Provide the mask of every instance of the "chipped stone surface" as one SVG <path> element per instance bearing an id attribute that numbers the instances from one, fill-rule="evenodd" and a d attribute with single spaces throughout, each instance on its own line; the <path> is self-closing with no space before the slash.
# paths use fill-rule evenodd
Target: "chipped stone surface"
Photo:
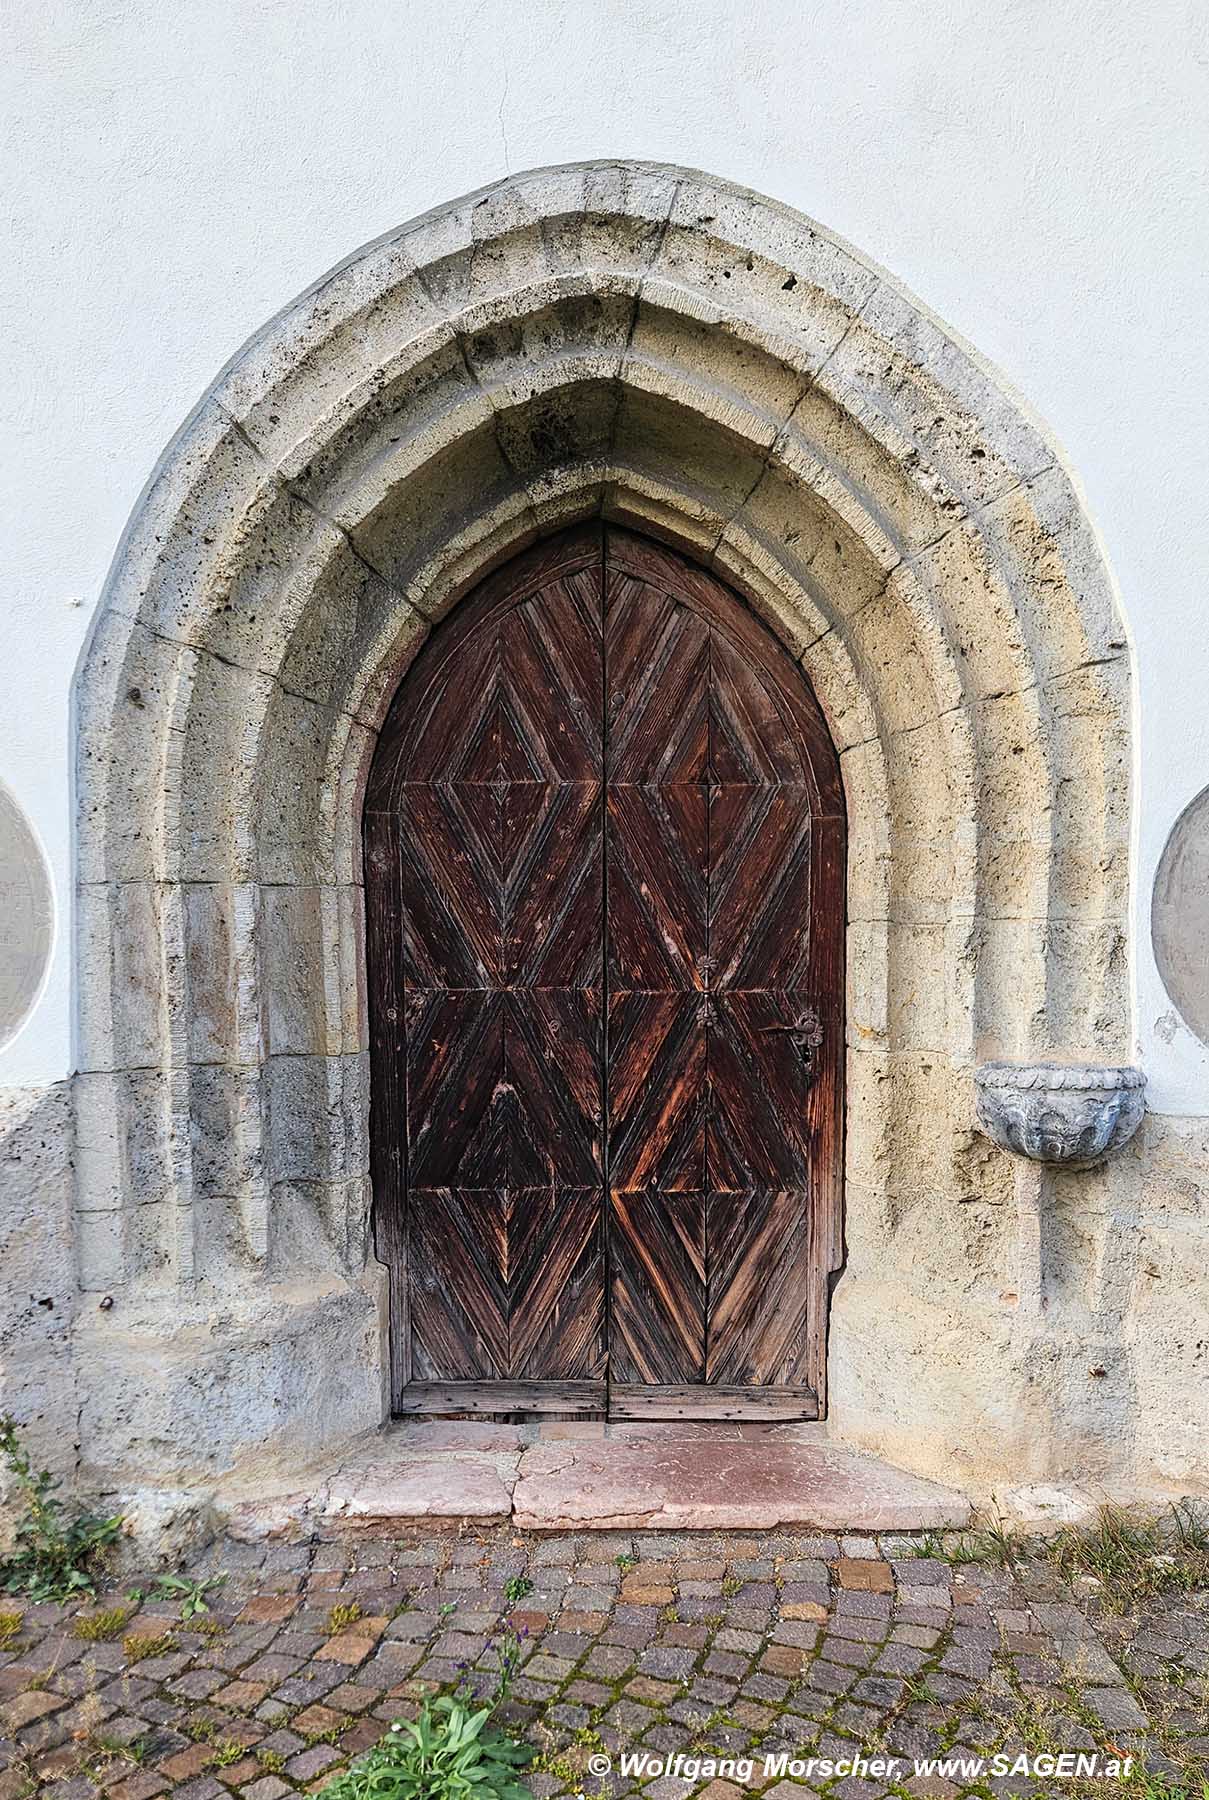
<path id="1" fill-rule="evenodd" d="M 758 1529 L 797 1524 L 827 1529 L 888 1530 L 963 1525 L 970 1517 L 970 1503 L 962 1496 L 858 1454 L 820 1443 L 804 1445 L 783 1438 L 740 1443 L 674 1436 L 674 1428 L 663 1438 L 635 1442 L 611 1437 L 563 1445 L 539 1443 L 524 1451 L 513 1501 L 518 1526 L 537 1529 L 669 1527 Z"/>
<path id="2" fill-rule="evenodd" d="M 519 1455 L 481 1451 L 460 1452 L 455 1450 L 428 1455 L 413 1454 L 368 1466 L 346 1468 L 331 1482 L 326 1503 L 327 1517 L 352 1525 L 371 1526 L 391 1521 L 441 1517 L 479 1522 L 509 1518 Z"/>
<path id="3" fill-rule="evenodd" d="M 252 1543 L 274 1538 L 295 1541 L 314 1529 L 385 1529 L 395 1522 L 449 1519 L 471 1524 L 512 1517 L 524 1528 L 609 1530 L 628 1525 L 670 1524 L 682 1529 L 761 1529 L 778 1523 L 805 1523 L 848 1532 L 961 1526 L 971 1517 L 966 1498 L 830 1442 L 820 1426 L 702 1423 L 692 1426 L 550 1421 L 511 1428 L 482 1421 L 400 1421 L 366 1443 L 310 1491 L 251 1499 L 220 1493 L 217 1502 L 230 1536 Z M 845 1586 L 878 1585 L 883 1566 L 850 1558 L 839 1566 Z M 854 1553 L 872 1547 L 872 1539 L 848 1537 L 844 1544 Z"/>

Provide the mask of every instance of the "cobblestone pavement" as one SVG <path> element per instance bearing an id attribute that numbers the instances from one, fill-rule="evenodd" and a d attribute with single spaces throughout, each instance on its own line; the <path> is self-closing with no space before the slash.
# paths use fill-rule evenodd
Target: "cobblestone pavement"
<path id="1" fill-rule="evenodd" d="M 542 1752 L 530 1778 L 535 1795 L 643 1792 L 657 1800 L 703 1791 L 713 1800 L 762 1791 L 780 1800 L 817 1792 L 853 1800 L 893 1793 L 939 1796 L 1107 1791 L 1009 1776 L 963 1780 L 913 1774 L 910 1759 L 1028 1749 L 1148 1751 L 1160 1769 L 1209 1757 L 1209 1592 L 1153 1604 L 1138 1619 L 1094 1624 L 1052 1573 L 1035 1563 L 1021 1576 L 982 1564 L 953 1567 L 906 1538 L 828 1539 L 787 1534 L 621 1533 L 535 1536 L 504 1527 L 286 1545 L 224 1543 L 190 1572 L 229 1571 L 208 1616 L 181 1624 L 178 1605 L 141 1603 L 126 1617 L 95 1619 L 102 1610 L 127 1605 L 128 1579 L 89 1609 L 2 1603 L 10 1623 L 0 1626 L 0 1800 L 52 1784 L 59 1800 L 149 1800 L 171 1792 L 183 1800 L 269 1800 L 318 1786 L 400 1715 L 414 1712 L 427 1684 L 453 1685 L 464 1662 L 493 1666 L 487 1641 L 505 1613 L 525 1632 L 525 1661 L 508 1710 Z M 589 1760 L 627 1750 L 755 1759 L 750 1781 L 590 1774 Z M 798 1779 L 762 1772 L 764 1755 L 845 1759 L 857 1752 L 905 1759 L 894 1777 L 854 1774 Z"/>

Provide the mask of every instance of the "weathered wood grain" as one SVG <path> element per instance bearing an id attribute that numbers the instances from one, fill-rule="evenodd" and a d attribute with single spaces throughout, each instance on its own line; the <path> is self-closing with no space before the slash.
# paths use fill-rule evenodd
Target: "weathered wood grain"
<path id="1" fill-rule="evenodd" d="M 494 1411 L 538 1410 L 533 1393 L 559 1390 L 556 1411 L 598 1410 L 606 1378 L 619 1417 L 644 1404 L 691 1409 L 642 1416 L 815 1416 L 824 1387 L 828 1279 L 841 1260 L 844 818 L 838 762 L 817 703 L 786 650 L 729 589 L 665 548 L 614 528 L 587 527 L 546 542 L 495 573 L 429 639 L 390 707 L 368 786 L 365 833 L 377 1247 L 392 1272 L 393 1384 L 398 1407 L 415 1411 L 418 1396 L 495 1395 Z M 591 1394 L 567 1400 L 567 1381 L 589 1384 Z"/>
<path id="2" fill-rule="evenodd" d="M 605 1382 L 528 1381 L 458 1382 L 416 1381 L 405 1387 L 397 1396 L 394 1408 L 396 1415 L 423 1414 L 497 1414 L 506 1413 L 577 1414 L 602 1412 L 607 1401 Z"/>
<path id="3" fill-rule="evenodd" d="M 806 1387 L 778 1388 L 769 1386 L 637 1385 L 609 1383 L 609 1414 L 611 1418 L 653 1421 L 702 1420 L 810 1420 L 819 1417 L 816 1395 Z"/>

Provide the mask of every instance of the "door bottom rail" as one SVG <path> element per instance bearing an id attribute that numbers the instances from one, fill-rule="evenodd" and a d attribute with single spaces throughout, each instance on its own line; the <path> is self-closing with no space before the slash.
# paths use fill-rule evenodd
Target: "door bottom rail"
<path id="1" fill-rule="evenodd" d="M 806 1421 L 819 1419 L 818 1395 L 808 1387 L 619 1384 L 606 1381 L 412 1381 L 401 1389 L 394 1408 L 395 1416 L 441 1415 L 590 1414 L 620 1421 Z"/>

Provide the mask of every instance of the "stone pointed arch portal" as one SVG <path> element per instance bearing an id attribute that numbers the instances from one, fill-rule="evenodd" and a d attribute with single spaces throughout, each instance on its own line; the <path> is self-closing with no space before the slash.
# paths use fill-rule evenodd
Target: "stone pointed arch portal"
<path id="1" fill-rule="evenodd" d="M 1081 1427 L 1051 1318 L 1044 1343 L 1015 1307 L 1010 1176 L 973 1129 L 972 1066 L 985 1055 L 1119 1057 L 1127 1048 L 1129 655 L 1094 536 L 1052 448 L 983 365 L 883 275 L 796 212 L 720 182 L 658 165 L 602 163 L 523 174 L 428 215 L 353 256 L 266 327 L 227 367 L 172 445 L 127 532 L 78 684 L 79 894 L 78 1244 L 84 1292 L 114 1300 L 80 1327 L 85 1469 L 117 1488 L 205 1488 L 222 1472 L 260 1481 L 316 1464 L 383 1415 L 383 1274 L 370 1253 L 359 794 L 387 701 L 425 633 L 484 571 L 538 536 L 597 513 L 674 541 L 742 591 L 800 657 L 840 748 L 850 824 L 846 1266 L 833 1296 L 832 1430 L 921 1470 L 983 1488 L 1005 1470 L 1043 1475 Z"/>

